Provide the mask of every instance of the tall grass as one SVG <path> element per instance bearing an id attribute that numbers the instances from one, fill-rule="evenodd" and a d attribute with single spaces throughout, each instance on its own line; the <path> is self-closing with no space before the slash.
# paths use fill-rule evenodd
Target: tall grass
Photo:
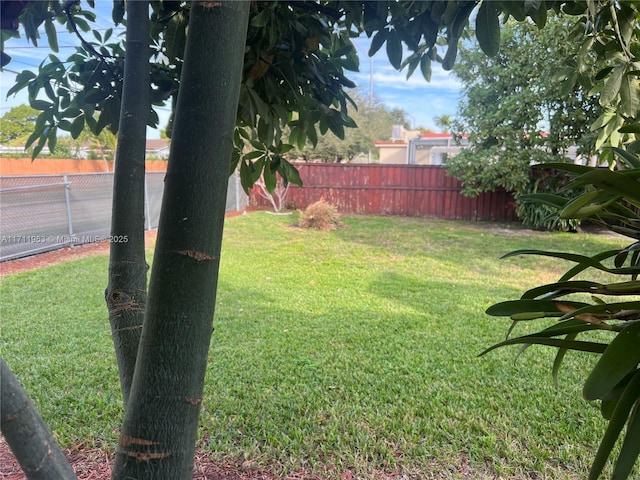
<path id="1" fill-rule="evenodd" d="M 613 236 L 530 232 L 513 226 L 403 218 L 345 217 L 345 228 L 330 233 L 297 229 L 295 219 L 256 213 L 227 220 L 216 315 L 201 421 L 201 446 L 221 459 L 268 468 L 281 475 L 304 467 L 332 478 L 349 469 L 365 479 L 381 471 L 414 473 L 418 478 L 459 478 L 467 470 L 475 478 L 583 478 L 605 425 L 596 406 L 581 400 L 580 385 L 595 357 L 570 353 L 555 389 L 550 374 L 554 351 L 531 347 L 516 359 L 517 349 L 501 349 L 478 359 L 481 350 L 503 338 L 508 324 L 482 314 L 490 304 L 515 297 L 526 288 L 557 278 L 567 267 L 553 259 L 497 257 L 519 247 L 572 251 L 590 254 L 625 243 Z M 6 277 L 2 282 L 2 355 L 20 377 L 63 444 L 90 443 L 113 448 L 122 416 L 117 376 L 103 296 L 108 258 L 100 256 Z"/>

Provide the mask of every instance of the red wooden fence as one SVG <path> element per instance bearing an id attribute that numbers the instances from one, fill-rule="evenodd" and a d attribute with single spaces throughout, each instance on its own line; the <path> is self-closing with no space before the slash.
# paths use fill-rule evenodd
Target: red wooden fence
<path id="1" fill-rule="evenodd" d="M 486 193 L 474 198 L 465 197 L 460 192 L 462 187 L 457 179 L 447 176 L 445 168 L 440 166 L 359 164 L 300 163 L 296 164 L 305 187 L 291 186 L 285 203 L 301 209 L 322 198 L 334 206 L 343 213 L 409 216 L 428 216 L 446 219 L 507 221 L 516 220 L 515 203 L 511 195 L 504 191 Z M 253 205 L 268 206 L 268 202 L 253 193 L 251 199 Z"/>

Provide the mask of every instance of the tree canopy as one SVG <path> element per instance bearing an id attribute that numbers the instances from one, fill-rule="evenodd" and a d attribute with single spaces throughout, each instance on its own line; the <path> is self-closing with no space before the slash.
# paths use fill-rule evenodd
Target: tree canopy
<path id="1" fill-rule="evenodd" d="M 26 105 L 20 105 L 12 108 L 0 118 L 0 144 L 11 146 L 19 146 L 24 145 L 26 141 L 33 132 L 38 115 L 38 111 Z"/>
<path id="2" fill-rule="evenodd" d="M 325 135 L 320 136 L 315 146 L 306 144 L 302 150 L 296 149 L 292 151 L 293 155 L 301 155 L 307 160 L 320 159 L 327 162 L 348 162 L 357 156 L 367 157 L 374 150 L 376 141 L 390 138 L 393 125 L 402 125 L 408 128 L 408 121 L 403 110 L 388 108 L 382 101 L 375 97 L 371 98 L 360 91 L 356 91 L 350 95 L 354 102 L 356 108 L 352 109 L 350 115 L 358 127 L 345 130 L 343 139 L 330 132 Z"/>
<path id="3" fill-rule="evenodd" d="M 455 133 L 467 135 L 471 145 L 449 161 L 449 171 L 464 182 L 464 193 L 474 195 L 500 187 L 520 193 L 528 187 L 530 177 L 529 168 L 532 162 L 563 161 L 570 146 L 579 146 L 579 152 L 589 158 L 594 152 L 594 139 L 589 128 L 602 112 L 596 97 L 589 97 L 584 89 L 568 90 L 555 77 L 555 73 L 564 67 L 567 58 L 577 53 L 581 45 L 568 41 L 569 34 L 576 22 L 576 18 L 551 16 L 543 30 L 534 25 L 509 21 L 502 30 L 500 51 L 493 57 L 487 59 L 477 43 L 469 47 L 461 46 L 458 60 L 453 70 L 464 86 L 463 95 L 453 127 Z"/>

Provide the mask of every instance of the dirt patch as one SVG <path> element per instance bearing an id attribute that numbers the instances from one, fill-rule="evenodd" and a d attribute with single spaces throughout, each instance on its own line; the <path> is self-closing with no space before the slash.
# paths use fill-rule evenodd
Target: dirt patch
<path id="1" fill-rule="evenodd" d="M 73 468 L 79 480 L 111 480 L 111 466 L 113 458 L 101 450 L 80 445 L 70 449 L 64 449 L 63 451 Z M 196 451 L 193 480 L 276 480 L 276 477 L 268 473 L 228 463 L 213 461 L 200 451 Z M 4 438 L 0 435 L 0 480 L 27 480 L 26 475 L 22 471 L 19 464 L 12 453 Z M 292 479 L 321 480 L 317 477 L 304 475 L 287 477 Z"/>
<path id="2" fill-rule="evenodd" d="M 324 480 L 329 477 L 324 477 L 307 469 L 302 469 L 283 475 L 277 475 L 267 470 L 255 468 L 251 461 L 237 462 L 233 460 L 223 461 L 216 461 L 197 448 L 194 463 L 193 480 Z M 491 479 L 498 478 L 485 472 L 479 472 L 470 466 L 467 458 L 461 454 L 458 462 L 450 465 L 433 464 L 433 471 L 421 473 L 391 472 L 374 472 L 366 478 L 376 480 L 466 480 Z M 79 480 L 110 480 L 113 457 L 98 449 L 79 445 L 70 449 L 63 450 Z M 4 438 L 0 435 L 0 480 L 27 480 Z M 358 480 L 362 479 L 349 469 L 340 473 L 333 471 L 331 477 L 343 480 Z"/>

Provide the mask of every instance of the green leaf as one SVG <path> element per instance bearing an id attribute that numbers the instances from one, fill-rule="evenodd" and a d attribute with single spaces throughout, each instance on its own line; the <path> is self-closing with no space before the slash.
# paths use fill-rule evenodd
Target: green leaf
<path id="1" fill-rule="evenodd" d="M 589 473 L 589 480 L 598 480 L 614 446 L 628 418 L 630 410 L 637 401 L 640 394 L 640 371 L 636 371 L 622 393 L 615 407 L 604 435 L 597 451 Z"/>
<path id="2" fill-rule="evenodd" d="M 36 77 L 35 73 L 29 70 L 24 70 L 16 76 L 16 83 L 9 89 L 7 93 L 7 97 L 16 93 L 22 89 L 30 83 Z"/>
<path id="3" fill-rule="evenodd" d="M 32 160 L 34 160 L 40 153 L 45 145 L 47 140 L 47 137 L 48 136 L 44 135 L 39 138 L 39 141 L 37 145 L 33 148 L 32 155 Z"/>
<path id="4" fill-rule="evenodd" d="M 534 336 L 524 336 L 506 340 L 494 345 L 483 351 L 480 355 L 481 356 L 503 346 L 520 344 L 529 345 L 543 345 L 579 351 L 594 353 L 602 353 L 607 345 L 602 343 L 570 340 L 554 338 L 550 338 Z"/>
<path id="5" fill-rule="evenodd" d="M 605 288 L 602 284 L 590 281 L 565 281 L 538 286 L 527 291 L 522 295 L 521 299 L 535 299 L 545 294 L 545 299 L 553 298 L 570 293 L 577 292 L 593 293 L 594 290 Z M 547 296 L 550 293 L 554 293 L 552 297 Z"/>
<path id="6" fill-rule="evenodd" d="M 248 153 L 244 155 L 243 156 L 244 159 L 249 161 L 250 160 L 254 160 L 265 156 L 265 153 L 262 151 L 254 151 Z"/>
<path id="7" fill-rule="evenodd" d="M 449 38 L 447 51 L 443 60 L 442 61 L 442 67 L 446 72 L 452 69 L 455 62 L 457 56 L 458 46 L 458 39 L 453 37 Z"/>
<path id="8" fill-rule="evenodd" d="M 282 165 L 284 169 L 287 181 L 301 187 L 303 186 L 303 183 L 299 173 L 299 170 L 292 164 L 285 159 L 282 159 Z"/>
<path id="9" fill-rule="evenodd" d="M 611 76 L 607 80 L 605 84 L 599 100 L 600 104 L 605 107 L 611 104 L 620 91 L 621 86 L 626 66 L 624 65 L 620 65 L 615 67 L 612 71 Z"/>
<path id="10" fill-rule="evenodd" d="M 480 46 L 487 56 L 492 57 L 498 53 L 500 46 L 500 34 L 499 13 L 494 2 L 489 2 L 485 0 L 482 3 L 477 14 L 476 21 L 476 36 Z"/>
<path id="11" fill-rule="evenodd" d="M 277 184 L 277 180 L 276 173 L 272 168 L 271 164 L 265 164 L 263 172 L 263 177 L 266 189 L 269 193 L 273 193 L 275 189 Z"/>
<path id="12" fill-rule="evenodd" d="M 590 257 L 590 262 L 580 262 L 576 265 L 563 274 L 559 281 L 567 281 L 574 277 L 580 273 L 592 267 L 599 268 L 600 262 L 609 258 L 613 257 L 619 253 L 619 250 L 608 250 L 610 251 L 605 251 Z"/>
<path id="13" fill-rule="evenodd" d="M 536 255 L 547 256 L 579 263 L 582 269 L 590 267 L 603 271 L 611 273 L 625 274 L 626 273 L 633 273 L 635 269 L 623 268 L 625 269 L 610 269 L 603 265 L 600 261 L 601 260 L 617 254 L 618 250 L 603 252 L 598 256 L 592 257 L 588 257 L 583 255 L 564 252 L 556 252 L 536 250 L 517 250 L 504 255 L 500 258 L 508 258 L 512 256 L 523 255 Z M 563 275 L 562 281 L 567 280 Z M 607 255 L 604 257 L 600 257 L 600 255 Z"/>
<path id="14" fill-rule="evenodd" d="M 50 48 L 55 52 L 59 51 L 58 43 L 57 39 L 56 28 L 53 22 L 49 18 L 45 22 L 45 30 Z"/>
<path id="15" fill-rule="evenodd" d="M 91 28 L 88 23 L 88 22 L 83 19 L 76 16 L 75 15 L 74 20 L 75 22 L 77 27 L 84 32 L 88 32 L 92 29 Z"/>
<path id="16" fill-rule="evenodd" d="M 547 6 L 543 0 L 532 0 L 528 3 L 532 5 L 533 11 L 529 12 L 529 16 L 534 20 L 534 22 L 538 28 L 542 28 L 546 25 L 547 19 Z M 535 5 L 539 5 L 536 9 Z"/>
<path id="17" fill-rule="evenodd" d="M 623 133 L 627 133 L 640 134 L 640 123 L 632 123 L 634 124 L 629 124 L 625 125 L 618 130 L 618 132 Z"/>
<path id="18" fill-rule="evenodd" d="M 639 399 L 636 403 L 628 421 L 625 438 L 622 445 L 617 461 L 615 465 L 612 477 L 614 479 L 624 479 L 628 478 L 640 453 L 640 393 Z"/>
<path id="19" fill-rule="evenodd" d="M 640 170 L 627 170 L 623 172 L 613 171 L 606 169 L 592 169 L 586 173 L 575 179 L 576 184 L 581 184 L 592 185 L 598 188 L 605 190 L 616 195 L 621 195 L 628 201 L 640 201 L 640 183 L 636 179 L 631 177 L 639 174 Z"/>
<path id="20" fill-rule="evenodd" d="M 525 5 L 523 1 L 505 1 L 500 3 L 504 10 L 520 22 L 524 21 L 526 17 Z"/>
<path id="21" fill-rule="evenodd" d="M 371 57 L 380 49 L 387 39 L 389 34 L 389 30 L 383 28 L 376 33 L 372 39 L 370 47 L 368 52 L 368 56 Z"/>
<path id="22" fill-rule="evenodd" d="M 252 174 L 249 163 L 245 161 L 240 161 L 240 174 L 241 184 L 245 193 L 249 194 L 249 191 L 253 184 L 252 178 Z"/>
<path id="23" fill-rule="evenodd" d="M 49 129 L 48 136 L 47 136 L 49 151 L 53 153 L 55 150 L 57 143 L 57 127 L 53 127 Z"/>
<path id="24" fill-rule="evenodd" d="M 30 99 L 29 103 L 32 108 L 43 111 L 48 109 L 52 107 L 52 103 L 47 101 L 35 99 Z"/>
<path id="25" fill-rule="evenodd" d="M 603 79 L 610 74 L 614 67 L 612 66 L 607 66 L 599 71 L 595 76 L 594 79 L 598 81 Z"/>
<path id="26" fill-rule="evenodd" d="M 587 305 L 586 303 L 569 301 L 558 302 L 549 300 L 523 299 L 519 300 L 512 300 L 498 303 L 491 306 L 484 313 L 493 316 L 512 316 L 517 314 L 545 312 L 547 316 L 561 316 L 564 312 L 558 308 L 558 303 L 569 306 L 576 309 Z"/>
<path id="27" fill-rule="evenodd" d="M 552 375 L 553 381 L 555 386 L 558 387 L 558 375 L 562 362 L 568 351 L 568 349 L 564 348 L 559 348 L 557 353 L 554 359 L 552 370 Z M 566 336 L 564 340 L 573 341 L 577 337 L 578 333 L 571 333 Z"/>
<path id="28" fill-rule="evenodd" d="M 622 78 L 620 86 L 620 91 L 621 101 L 619 105 L 620 113 L 629 117 L 636 118 L 640 107 L 640 81 L 632 76 L 625 74 Z"/>
<path id="29" fill-rule="evenodd" d="M 560 209 L 564 207 L 569 200 L 567 198 L 560 195 L 549 193 L 536 193 L 534 194 L 526 194 L 520 195 L 515 199 L 520 203 L 526 203 L 539 204 L 546 205 L 550 207 Z"/>
<path id="30" fill-rule="evenodd" d="M 69 130 L 71 135 L 73 139 L 77 139 L 83 131 L 85 122 L 85 115 L 78 115 L 72 122 Z"/>
<path id="31" fill-rule="evenodd" d="M 601 399 L 619 383 L 627 374 L 635 369 L 640 361 L 640 321 L 635 321 L 619 332 L 610 343 L 588 377 L 583 387 L 583 395 L 586 400 L 592 400 Z"/>
<path id="32" fill-rule="evenodd" d="M 640 158 L 630 153 L 625 150 L 615 147 L 613 149 L 614 153 L 622 159 L 629 167 L 634 168 L 640 168 Z"/>
<path id="33" fill-rule="evenodd" d="M 427 82 L 431 82 L 432 70 L 431 59 L 428 54 L 423 54 L 420 60 L 420 65 L 423 76 Z"/>
<path id="34" fill-rule="evenodd" d="M 345 134 L 344 130 L 344 126 L 341 115 L 338 111 L 331 109 L 329 113 L 326 118 L 327 124 L 329 128 L 338 138 L 343 139 Z"/>
<path id="35" fill-rule="evenodd" d="M 387 54 L 390 62 L 393 67 L 399 70 L 401 66 L 402 60 L 402 43 L 399 35 L 396 30 L 391 30 L 388 35 L 386 44 Z"/>
<path id="36" fill-rule="evenodd" d="M 611 195 L 600 190 L 593 190 L 582 195 L 569 202 L 562 210 L 559 215 L 562 219 L 579 218 L 584 218 L 599 212 L 619 199 L 619 196 L 615 196 L 611 199 Z"/>
<path id="37" fill-rule="evenodd" d="M 250 22 L 252 27 L 262 28 L 268 26 L 271 20 L 271 11 L 268 9 L 264 9 L 252 18 Z"/>

